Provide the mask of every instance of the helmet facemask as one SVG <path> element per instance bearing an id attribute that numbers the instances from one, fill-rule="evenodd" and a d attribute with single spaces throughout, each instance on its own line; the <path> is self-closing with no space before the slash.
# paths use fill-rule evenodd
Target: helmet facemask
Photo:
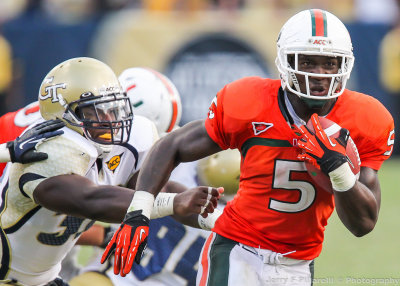
<path id="1" fill-rule="evenodd" d="M 71 102 L 66 105 L 66 111 L 63 116 L 63 117 L 70 125 L 82 128 L 84 135 L 90 140 L 98 144 L 105 145 L 109 145 L 124 144 L 129 140 L 132 124 L 133 115 L 129 99 L 125 94 L 115 93 L 104 96 L 83 95 L 81 99 Z"/>
<path id="2" fill-rule="evenodd" d="M 337 52 L 325 52 L 321 51 L 317 52 L 308 50 L 301 50 L 281 49 L 276 60 L 277 67 L 281 75 L 281 79 L 284 84 L 283 88 L 285 88 L 290 92 L 304 98 L 315 100 L 326 100 L 338 97 L 342 94 L 346 86 L 347 81 L 349 78 L 353 65 L 354 59 L 353 55 L 349 55 Z M 299 70 L 298 63 L 299 55 L 322 56 L 339 58 L 340 67 L 337 73 L 333 74 L 329 74 L 325 73 L 323 74 L 306 72 Z M 327 95 L 319 96 L 312 95 L 311 92 L 309 83 L 310 77 L 329 78 L 330 82 L 329 89 Z M 306 84 L 306 90 L 302 92 L 297 80 L 298 76 L 304 76 Z"/>

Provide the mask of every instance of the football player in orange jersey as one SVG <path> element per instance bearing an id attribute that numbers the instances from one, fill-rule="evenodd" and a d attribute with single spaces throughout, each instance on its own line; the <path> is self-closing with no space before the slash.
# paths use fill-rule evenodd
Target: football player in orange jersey
<path id="1" fill-rule="evenodd" d="M 239 149 L 241 153 L 241 169 L 239 189 L 236 196 L 225 208 L 203 248 L 197 280 L 197 285 L 311 285 L 313 276 L 313 261 L 321 253 L 325 226 L 335 207 L 339 217 L 349 231 L 359 238 L 372 231 L 378 219 L 381 192 L 377 173 L 383 163 L 391 154 L 394 141 L 394 127 L 393 118 L 380 102 L 368 95 L 349 90 L 345 88 L 353 66 L 354 59 L 351 40 L 347 29 L 337 17 L 326 11 L 314 9 L 300 12 L 289 19 L 282 28 L 278 37 L 276 65 L 280 73 L 280 80 L 255 77 L 248 77 L 233 82 L 222 88 L 212 102 L 206 119 L 192 122 L 166 136 L 156 143 L 143 165 L 138 180 L 137 189 L 141 191 L 140 202 L 134 197 L 128 211 L 147 213 L 152 209 L 154 198 L 168 179 L 170 173 L 179 163 L 198 159 L 225 149 Z M 361 170 L 358 179 L 351 171 L 345 157 L 344 145 L 348 137 L 348 130 L 357 147 L 361 161 Z M 311 160 L 330 178 L 334 191 L 330 193 L 325 191 L 313 181 L 306 171 L 304 160 Z M 328 141 L 317 116 L 324 116 L 342 127 L 340 138 Z M 128 257 L 140 259 L 140 247 L 146 243 L 132 235 Z M 303 127 L 312 118 L 314 130 L 322 129 L 316 136 Z M 130 270 L 132 258 L 121 262 L 125 273 Z M 140 225 L 125 223 L 122 228 L 134 232 Z M 105 251 L 106 256 L 115 245 L 111 243 Z M 115 239 L 120 238 L 120 232 L 116 232 Z"/>

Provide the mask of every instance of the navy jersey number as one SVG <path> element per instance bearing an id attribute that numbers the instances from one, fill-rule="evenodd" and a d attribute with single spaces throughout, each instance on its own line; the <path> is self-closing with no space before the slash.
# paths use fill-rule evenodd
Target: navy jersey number
<path id="1" fill-rule="evenodd" d="M 168 216 L 164 218 L 156 219 L 150 221 L 150 233 L 148 237 L 148 244 L 140 265 L 134 264 L 132 271 L 138 279 L 143 280 L 154 274 L 158 273 L 162 271 L 172 272 L 178 275 L 187 281 L 187 285 L 195 285 L 199 256 L 206 237 L 208 234 L 207 232 L 195 229 L 190 229 L 177 222 Z"/>
<path id="2" fill-rule="evenodd" d="M 68 240 L 71 235 L 74 235 L 74 239 L 78 237 L 82 232 L 88 229 L 93 225 L 94 221 L 89 222 L 85 229 L 81 231 L 77 231 L 81 228 L 80 227 L 85 220 L 85 219 L 75 217 L 71 216 L 65 216 L 65 219 L 59 225 L 65 229 L 63 233 L 55 232 L 57 233 L 45 233 L 41 232 L 37 237 L 38 241 L 46 245 L 62 245 Z"/>

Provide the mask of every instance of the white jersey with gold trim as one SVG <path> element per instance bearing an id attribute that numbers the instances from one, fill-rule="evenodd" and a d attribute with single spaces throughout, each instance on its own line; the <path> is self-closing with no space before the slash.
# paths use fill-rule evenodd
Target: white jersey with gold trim
<path id="1" fill-rule="evenodd" d="M 68 128 L 64 128 L 64 134 L 56 138 L 45 142 L 38 146 L 38 151 L 45 152 L 50 156 L 47 160 L 30 164 L 13 164 L 6 171 L 6 176 L 0 185 L 2 200 L 0 218 L 1 227 L 0 236 L 1 240 L 0 257 L 0 281 L 14 280 L 24 285 L 41 285 L 53 280 L 57 277 L 61 267 L 61 261 L 74 245 L 82 232 L 91 226 L 92 220 L 78 218 L 51 211 L 35 203 L 33 196 L 34 191 L 37 185 L 47 178 L 64 174 L 76 174 L 84 176 L 101 185 L 118 185 L 125 186 L 132 175 L 136 172 L 152 145 L 158 138 L 154 124 L 144 117 L 135 116 L 129 142 L 121 146 L 117 145 L 102 159 L 98 158 L 98 152 L 91 142 L 82 136 Z"/>

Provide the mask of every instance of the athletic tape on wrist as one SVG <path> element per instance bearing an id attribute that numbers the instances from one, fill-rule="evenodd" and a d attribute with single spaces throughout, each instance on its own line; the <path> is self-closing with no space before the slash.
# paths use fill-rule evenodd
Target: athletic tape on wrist
<path id="1" fill-rule="evenodd" d="M 332 187 L 335 191 L 342 192 L 348 191 L 350 189 L 355 185 L 357 179 L 356 177 L 351 170 L 351 169 L 348 163 L 346 162 L 339 167 L 333 171 L 330 172 L 329 175 L 332 185 Z"/>
<path id="2" fill-rule="evenodd" d="M 6 143 L 2 143 L 4 144 L 0 144 L 0 162 L 10 162 L 11 160 L 10 154 L 9 150 L 6 145 L 8 144 Z"/>
<path id="3" fill-rule="evenodd" d="M 142 210 L 142 215 L 147 216 L 145 217 L 149 218 L 153 208 L 154 199 L 154 195 L 148 192 L 144 191 L 136 191 L 128 208 L 127 212 L 135 211 L 138 210 Z"/>
<path id="4" fill-rule="evenodd" d="M 209 230 L 210 231 L 214 226 L 216 221 L 222 213 L 223 212 L 218 209 L 214 209 L 214 211 L 213 213 L 209 213 L 207 217 L 205 218 L 203 218 L 200 214 L 198 217 L 198 223 L 201 228 L 205 230 Z"/>
<path id="5" fill-rule="evenodd" d="M 173 205 L 174 199 L 177 194 L 175 193 L 159 193 L 155 199 L 154 201 L 153 208 L 151 213 L 150 218 L 151 219 L 159 218 L 167 216 L 172 215 L 174 214 Z"/>

